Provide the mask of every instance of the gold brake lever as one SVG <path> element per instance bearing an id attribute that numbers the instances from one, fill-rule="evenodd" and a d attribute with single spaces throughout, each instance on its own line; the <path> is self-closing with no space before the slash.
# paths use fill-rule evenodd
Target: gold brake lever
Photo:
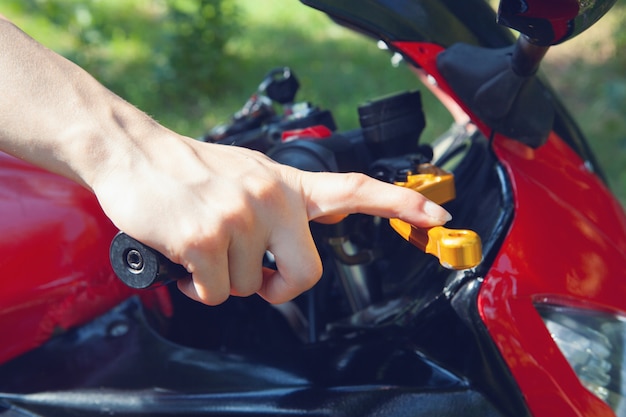
<path id="1" fill-rule="evenodd" d="M 440 264 L 449 269 L 459 270 L 472 268 L 478 265 L 482 259 L 482 246 L 480 238 L 475 231 L 464 229 L 451 229 L 439 226 L 428 229 L 422 229 L 418 228 L 398 219 L 390 219 L 390 224 L 396 232 L 405 239 L 420 249 L 439 258 Z M 394 184 L 417 191 L 438 204 L 442 204 L 455 198 L 454 175 L 431 164 L 423 164 L 418 166 L 418 173 L 408 175 L 406 181 Z"/>

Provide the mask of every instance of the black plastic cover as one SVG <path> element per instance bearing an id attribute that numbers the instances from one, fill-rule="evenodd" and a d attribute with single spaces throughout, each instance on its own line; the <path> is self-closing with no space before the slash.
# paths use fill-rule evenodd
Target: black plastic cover
<path id="1" fill-rule="evenodd" d="M 551 93 L 538 81 L 535 74 L 523 76 L 518 74 L 513 70 L 512 61 L 514 46 L 505 48 L 493 49 L 464 44 L 455 44 L 438 55 L 437 63 L 438 69 L 453 89 L 471 110 L 491 128 L 532 147 L 538 147 L 545 143 L 553 126 L 555 114 Z"/>
<path id="2" fill-rule="evenodd" d="M 264 416 L 287 415 L 316 416 L 458 416 L 467 413 L 488 417 L 503 416 L 486 398 L 462 380 L 401 342 L 378 337 L 361 344 L 354 342 L 331 344 L 313 349 L 282 350 L 269 357 L 187 348 L 162 339 L 149 327 L 138 303 L 132 299 L 93 322 L 52 340 L 42 347 L 0 367 L 0 413 L 1 417 L 131 416 Z"/>
<path id="3" fill-rule="evenodd" d="M 501 47 L 511 43 L 513 38 L 507 29 L 497 24 L 495 12 L 486 0 L 312 0 L 300 0 L 305 4 L 324 12 L 340 23 L 388 42 L 399 41 L 413 41 L 430 42 L 446 46 L 461 42 Z"/>
<path id="4" fill-rule="evenodd" d="M 417 152 L 420 135 L 425 127 L 426 123 L 419 91 L 415 91 L 392 95 L 368 102 L 358 108 L 359 118 L 366 144 L 371 147 L 374 154 L 383 157 L 394 156 Z"/>

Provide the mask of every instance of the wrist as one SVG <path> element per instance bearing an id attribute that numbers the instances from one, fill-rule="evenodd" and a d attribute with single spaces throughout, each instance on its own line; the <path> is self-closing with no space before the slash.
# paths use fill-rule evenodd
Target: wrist
<path id="1" fill-rule="evenodd" d="M 148 116 L 125 101 L 109 92 L 105 92 L 109 96 L 93 108 L 85 110 L 86 114 L 82 122 L 69 127 L 65 134 L 65 138 L 61 139 L 66 145 L 63 160 L 68 162 L 68 175 L 94 192 L 99 183 L 116 171 L 129 172 L 142 166 L 152 153 L 161 146 L 154 144 L 164 138 L 175 134 L 161 126 Z"/>

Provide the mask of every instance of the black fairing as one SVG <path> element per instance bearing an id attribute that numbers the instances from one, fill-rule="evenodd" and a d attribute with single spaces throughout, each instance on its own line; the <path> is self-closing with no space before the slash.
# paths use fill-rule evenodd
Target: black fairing
<path id="1" fill-rule="evenodd" d="M 552 96 L 535 75 L 521 75 L 515 72 L 512 63 L 514 47 L 510 47 L 494 49 L 459 43 L 448 48 L 438 56 L 437 65 L 440 72 L 459 96 L 475 113 L 479 118 L 496 131 L 532 147 L 536 148 L 546 143 L 554 121 L 554 109 Z"/>
<path id="2" fill-rule="evenodd" d="M 342 23 L 378 38 L 389 42 L 400 41 L 411 41 L 430 42 L 446 46 L 462 41 L 472 44 L 500 47 L 510 44 L 512 40 L 510 32 L 495 23 L 496 17 L 494 12 L 485 0 L 337 0 L 300 0 L 305 4 L 320 10 Z"/>
<path id="3" fill-rule="evenodd" d="M 273 355 L 225 353 L 188 348 L 173 344 L 155 334 L 148 325 L 139 304 L 131 300 L 92 323 L 69 333 L 1 368 L 1 390 L 8 393 L 0 394 L 0 416 L 38 416 L 57 417 L 106 415 L 187 416 L 250 415 L 254 416 L 289 415 L 334 416 L 403 416 L 416 415 L 457 416 L 469 411 L 472 415 L 502 416 L 485 397 L 463 380 L 421 355 L 410 341 L 392 334 L 360 337 L 350 342 L 328 343 L 315 349 L 304 348 L 277 352 Z"/>

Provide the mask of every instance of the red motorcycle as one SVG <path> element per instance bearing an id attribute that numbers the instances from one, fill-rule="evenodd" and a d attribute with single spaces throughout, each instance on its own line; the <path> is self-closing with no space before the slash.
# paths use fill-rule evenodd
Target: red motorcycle
<path id="1" fill-rule="evenodd" d="M 295 99 L 299 82 L 290 67 L 272 70 L 231 122 L 204 135 L 203 140 L 258 149 L 280 162 L 313 171 L 357 171 L 419 191 L 442 204 L 454 215 L 447 227 L 421 231 L 398 221 L 353 214 L 337 225 L 310 224 L 325 272 L 316 287 L 287 304 L 272 306 L 257 297 L 233 298 L 215 308 L 192 302 L 167 285 L 142 289 L 182 273 L 156 253 L 117 231 L 103 215 L 94 197 L 80 186 L 8 156 L 0 155 L 1 233 L 0 268 L 5 279 L 0 298 L 0 416 L 177 416 L 222 415 L 391 416 L 626 416 L 626 213 L 609 189 L 583 135 L 554 92 L 536 71 L 547 49 L 580 33 L 606 13 L 615 0 L 501 0 L 497 15 L 484 0 L 302 0 L 341 24 L 378 39 L 444 102 L 456 122 L 438 138 L 420 138 L 426 115 L 418 90 L 389 95 L 358 107 L 361 129 L 338 131 L 330 111 Z M 515 40 L 509 27 L 523 34 Z"/>

